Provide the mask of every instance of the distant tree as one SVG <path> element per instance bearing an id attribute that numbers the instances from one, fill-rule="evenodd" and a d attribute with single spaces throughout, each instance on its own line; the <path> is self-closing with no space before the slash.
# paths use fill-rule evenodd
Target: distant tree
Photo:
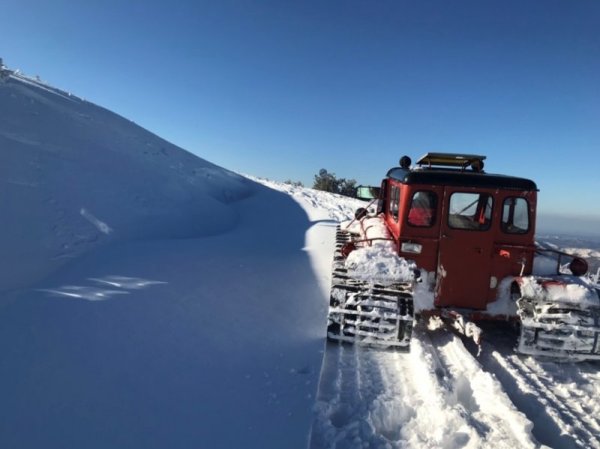
<path id="1" fill-rule="evenodd" d="M 317 175 L 315 175 L 314 180 L 313 189 L 320 190 L 340 194 L 347 196 L 355 197 L 356 181 L 352 179 L 348 180 L 344 178 L 337 178 L 334 173 L 330 173 L 325 169 L 321 169 Z"/>
<path id="2" fill-rule="evenodd" d="M 315 175 L 314 180 L 313 188 L 317 190 L 327 191 L 328 192 L 337 193 L 337 184 L 338 182 L 334 174 L 330 173 L 325 169 L 321 169 L 317 175 Z"/>
<path id="3" fill-rule="evenodd" d="M 300 181 L 293 181 L 289 179 L 283 183 L 291 185 L 295 187 L 304 187 L 304 184 Z"/>
<path id="4" fill-rule="evenodd" d="M 339 194 L 351 197 L 355 197 L 356 195 L 356 184 L 357 184 L 356 180 L 352 179 L 347 180 L 343 178 L 339 180 L 339 184 L 338 188 L 339 190 Z"/>

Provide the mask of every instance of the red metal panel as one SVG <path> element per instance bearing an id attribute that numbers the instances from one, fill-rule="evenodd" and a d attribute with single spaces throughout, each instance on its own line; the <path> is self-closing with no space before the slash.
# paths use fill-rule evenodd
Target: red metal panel
<path id="1" fill-rule="evenodd" d="M 534 241 L 535 235 L 536 202 L 537 196 L 535 191 L 524 192 L 502 191 L 497 194 L 498 212 L 498 217 L 493 226 L 494 234 L 494 247 L 492 257 L 492 270 L 491 275 L 495 277 L 498 283 L 503 279 L 509 276 L 518 276 L 531 274 L 533 269 L 533 261 L 536 247 Z M 510 234 L 503 231 L 500 224 L 502 217 L 502 206 L 505 200 L 516 196 L 527 200 L 529 205 L 529 229 L 527 233 L 523 234 Z M 488 302 L 494 301 L 497 297 L 497 288 L 491 288 L 488 294 Z"/>
<path id="2" fill-rule="evenodd" d="M 400 240 L 399 244 L 400 256 L 414 260 L 419 268 L 432 272 L 436 271 L 438 256 L 438 248 L 440 227 L 441 211 L 443 199 L 443 187 L 427 185 L 414 185 L 404 186 L 403 194 L 401 198 L 401 207 Z M 410 211 L 411 200 L 414 194 L 420 191 L 434 192 L 437 196 L 437 208 L 434 212 L 435 220 L 431 227 L 425 227 L 413 226 L 408 223 L 408 218 Z M 417 243 L 422 245 L 422 250 L 420 254 L 401 253 L 401 242 L 410 242 Z"/>
<path id="3" fill-rule="evenodd" d="M 452 194 L 456 192 L 475 193 L 485 193 L 494 196 L 495 191 L 490 189 L 468 189 L 457 187 L 446 187 L 443 202 L 442 221 L 440 231 L 439 256 L 438 261 L 435 305 L 443 307 L 453 306 L 463 308 L 482 309 L 486 307 L 488 295 L 490 288 L 490 278 L 492 269 L 493 231 L 493 226 L 486 230 L 458 229 L 449 225 L 449 201 Z M 497 223 L 498 205 L 494 204 L 493 208 L 492 223 Z"/>

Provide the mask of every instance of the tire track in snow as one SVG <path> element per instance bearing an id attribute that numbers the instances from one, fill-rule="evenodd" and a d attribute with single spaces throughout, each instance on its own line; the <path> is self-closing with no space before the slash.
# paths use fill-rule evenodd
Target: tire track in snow
<path id="1" fill-rule="evenodd" d="M 553 390 L 552 386 L 556 387 L 557 383 L 552 380 L 543 378 L 543 367 L 538 371 L 529 367 L 527 361 L 531 360 L 532 365 L 537 363 L 535 359 L 525 358 L 515 354 L 505 355 L 494 349 L 486 347 L 484 361 L 486 368 L 495 373 L 498 378 L 513 401 L 534 423 L 533 433 L 539 441 L 552 447 L 571 448 L 575 449 L 588 448 L 600 449 L 600 420 L 583 408 L 577 410 L 571 398 L 559 397 Z M 573 382 L 569 396 L 582 396 L 586 393 L 576 391 L 579 386 Z"/>
<path id="2" fill-rule="evenodd" d="M 594 362 L 580 363 L 558 363 L 516 354 L 514 350 L 517 337 L 516 333 L 506 332 L 506 327 L 490 323 L 484 329 L 483 351 L 479 360 L 485 370 L 495 375 L 512 401 L 535 424 L 531 432 L 541 443 L 552 447 L 572 449 L 591 448 L 600 449 L 600 401 L 597 397 L 597 384 L 600 380 L 599 364 Z"/>
<path id="3" fill-rule="evenodd" d="M 458 339 L 452 335 L 434 334 L 432 341 L 423 329 L 416 328 L 410 353 L 405 353 L 334 344 L 328 344 L 321 376 L 310 447 L 314 449 L 321 448 L 441 448 L 454 449 L 466 447 L 525 448 L 538 446 L 530 434 L 532 424 L 515 408 L 497 382 L 489 374 L 484 372 Z"/>
<path id="4" fill-rule="evenodd" d="M 457 408 L 462 409 L 470 426 L 477 430 L 481 446 L 518 448 L 537 447 L 537 443 L 532 437 L 531 432 L 533 425 L 514 405 L 501 386 L 493 376 L 483 370 L 477 361 L 465 347 L 461 339 L 439 324 L 434 324 L 428 332 L 424 332 L 421 336 L 422 341 L 429 343 L 430 350 L 434 352 L 439 364 L 438 372 L 443 373 L 446 388 L 444 392 L 448 397 L 446 402 L 454 403 Z"/>
<path id="5" fill-rule="evenodd" d="M 481 447 L 482 443 L 480 435 L 481 431 L 471 422 L 468 410 L 457 403 L 452 396 L 453 383 L 426 333 L 418 327 L 414 329 L 411 351 L 403 360 L 406 380 L 412 386 L 409 400 L 414 402 L 415 413 L 414 418 L 403 424 L 403 432 L 408 444 L 400 447 L 454 448 L 473 447 Z"/>
<path id="6" fill-rule="evenodd" d="M 547 386 L 547 382 L 543 379 L 518 357 L 513 357 L 512 360 L 515 364 L 527 378 L 531 379 L 538 389 L 538 391 L 542 392 L 549 402 L 555 406 L 554 411 L 562 418 L 564 423 L 569 423 L 567 429 L 582 437 L 577 441 L 583 443 L 584 447 L 589 447 L 600 448 L 600 421 L 596 418 L 588 414 L 581 409 L 577 410 L 574 403 L 565 402 L 554 393 L 552 389 Z"/>
<path id="7" fill-rule="evenodd" d="M 366 365 L 364 361 L 365 355 L 360 348 L 329 343 L 327 349 L 319 392 L 316 414 L 310 448 L 360 448 L 364 447 L 381 448 L 386 448 L 385 441 L 377 438 L 368 422 L 365 418 L 368 414 L 368 408 L 372 393 L 381 387 L 382 380 L 375 366 Z"/>
<path id="8" fill-rule="evenodd" d="M 539 371 L 534 371 L 535 359 L 530 367 L 524 360 L 517 356 L 513 356 L 511 361 L 527 379 L 530 379 L 537 389 L 553 407 L 553 415 L 562 420 L 566 425 L 565 429 L 577 437 L 577 442 L 583 444 L 583 447 L 596 448 L 600 448 L 600 420 L 594 416 L 587 413 L 581 408 L 576 407 L 576 404 L 565 401 L 556 394 L 548 385 L 547 379 L 542 378 Z M 557 383 L 551 382 L 552 386 Z"/>

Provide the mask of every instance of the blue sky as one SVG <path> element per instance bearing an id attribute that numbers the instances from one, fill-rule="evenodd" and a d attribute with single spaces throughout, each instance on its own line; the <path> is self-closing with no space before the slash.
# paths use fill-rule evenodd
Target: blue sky
<path id="1" fill-rule="evenodd" d="M 278 180 L 300 180 L 309 185 L 320 167 L 366 184 L 376 184 L 404 153 L 416 158 L 429 150 L 486 154 L 488 171 L 529 177 L 539 183 L 541 212 L 600 217 L 600 2 L 595 0 L 493 1 L 212 1 L 40 1 L 4 0 L 2 7 L 2 36 L 0 54 L 6 64 L 117 112 L 172 142 L 208 160 L 234 170 Z"/>

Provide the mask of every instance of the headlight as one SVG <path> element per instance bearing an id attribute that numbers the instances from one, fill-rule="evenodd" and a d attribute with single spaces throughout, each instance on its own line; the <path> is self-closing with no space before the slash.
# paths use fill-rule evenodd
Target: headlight
<path id="1" fill-rule="evenodd" d="M 401 244 L 401 252 L 408 253 L 416 254 L 420 254 L 422 250 L 422 245 L 417 243 L 416 243 L 405 242 Z"/>

